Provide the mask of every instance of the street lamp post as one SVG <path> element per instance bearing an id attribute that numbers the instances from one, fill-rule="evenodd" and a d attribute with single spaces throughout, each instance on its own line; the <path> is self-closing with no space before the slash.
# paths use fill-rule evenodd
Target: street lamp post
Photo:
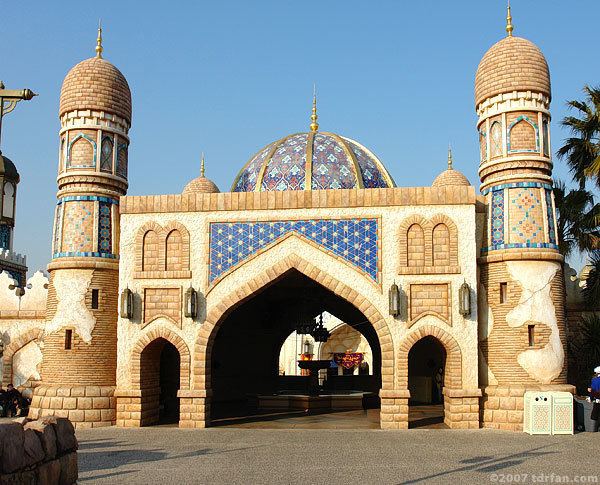
<path id="1" fill-rule="evenodd" d="M 1 138 L 3 117 L 13 111 L 20 100 L 29 100 L 38 95 L 29 89 L 11 90 L 6 89 L 2 81 L 0 81 L 0 147 L 1 145 Z"/>

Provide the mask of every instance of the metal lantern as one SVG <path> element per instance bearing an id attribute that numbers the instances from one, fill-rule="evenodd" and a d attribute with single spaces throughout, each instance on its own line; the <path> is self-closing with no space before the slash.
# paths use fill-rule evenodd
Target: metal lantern
<path id="1" fill-rule="evenodd" d="M 398 316 L 400 313 L 400 291 L 398 287 L 394 281 L 389 290 L 389 314 L 393 316 Z"/>
<path id="2" fill-rule="evenodd" d="M 319 317 L 319 323 L 315 327 L 311 333 L 311 334 L 316 342 L 326 342 L 330 336 L 330 332 L 324 327 L 323 322 L 323 318 L 322 313 Z"/>
<path id="3" fill-rule="evenodd" d="M 184 316 L 194 319 L 198 316 L 198 295 L 196 291 L 191 287 L 186 290 L 184 303 Z"/>
<path id="4" fill-rule="evenodd" d="M 307 320 L 301 319 L 297 322 L 296 326 L 296 330 L 297 334 L 305 335 L 306 334 L 312 334 L 314 330 L 316 327 L 316 323 L 314 320 L 310 319 Z"/>
<path id="5" fill-rule="evenodd" d="M 459 290 L 459 308 L 460 314 L 466 317 L 471 314 L 471 293 L 469 285 L 467 284 L 465 279 L 465 282 L 461 286 Z"/>
<path id="6" fill-rule="evenodd" d="M 120 313 L 122 318 L 132 319 L 133 315 L 133 292 L 127 288 L 122 291 L 120 299 Z"/>

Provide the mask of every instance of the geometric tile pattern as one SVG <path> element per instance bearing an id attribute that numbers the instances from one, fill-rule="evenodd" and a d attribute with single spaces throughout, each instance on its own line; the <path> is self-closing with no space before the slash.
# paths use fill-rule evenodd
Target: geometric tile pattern
<path id="1" fill-rule="evenodd" d="M 502 131 L 500 123 L 496 121 L 492 125 L 490 130 L 491 138 L 490 142 L 491 146 L 491 157 L 501 156 L 503 152 L 502 145 Z"/>
<path id="2" fill-rule="evenodd" d="M 544 189 L 547 211 L 548 228 L 549 242 L 556 244 L 555 223 L 554 214 L 552 202 L 552 190 L 548 189 Z"/>
<path id="3" fill-rule="evenodd" d="M 509 222 L 510 220 L 510 243 L 523 243 L 544 242 L 544 227 L 543 208 L 540 196 L 540 188 L 517 188 L 515 189 L 509 189 L 510 207 Z"/>
<path id="4" fill-rule="evenodd" d="M 294 134 L 270 144 L 254 155 L 238 174 L 232 186 L 232 192 L 267 191 L 348 189 L 362 186 L 366 188 L 385 188 L 394 186 L 393 181 L 379 160 L 355 141 L 331 133 L 320 132 L 312 134 L 304 133 Z M 309 170 L 311 185 L 306 187 L 307 171 Z M 307 157 L 308 152 L 312 153 L 312 157 Z"/>
<path id="5" fill-rule="evenodd" d="M 0 225 L 0 248 L 5 249 L 10 249 L 10 244 L 11 230 L 9 226 L 5 224 L 1 224 L 3 225 Z"/>
<path id="6" fill-rule="evenodd" d="M 62 220 L 64 204 L 59 203 L 56 208 L 55 223 L 54 231 L 53 254 L 60 253 L 60 246 L 62 237 L 61 233 L 62 225 Z"/>
<path id="7" fill-rule="evenodd" d="M 68 252 L 86 252 L 93 251 L 94 247 L 93 236 L 94 230 L 93 226 L 94 218 L 93 214 L 94 208 L 94 202 L 90 201 L 71 201 L 64 204 L 62 240 L 62 250 Z"/>
<path id="8" fill-rule="evenodd" d="M 494 191 L 506 188 L 523 188 L 521 187 L 529 188 L 536 187 L 543 188 L 551 190 L 552 186 L 549 184 L 540 183 L 536 182 L 515 182 L 511 183 L 508 183 L 495 186 L 486 189 L 482 191 L 482 195 L 487 195 L 490 191 Z"/>
<path id="9" fill-rule="evenodd" d="M 101 146 L 101 157 L 100 170 L 107 172 L 112 172 L 113 158 L 113 140 L 107 136 L 103 138 Z"/>
<path id="10" fill-rule="evenodd" d="M 492 193 L 492 206 L 491 211 L 492 215 L 491 222 L 491 240 L 492 246 L 498 245 L 504 243 L 504 190 L 497 190 Z"/>
<path id="11" fill-rule="evenodd" d="M 98 228 L 98 251 L 102 253 L 112 253 L 112 227 L 111 208 L 111 204 L 106 202 L 100 202 L 99 205 Z"/>
<path id="12" fill-rule="evenodd" d="M 308 136 L 307 134 L 299 134 L 291 137 L 287 140 L 285 144 L 281 144 L 274 152 L 266 167 L 262 183 L 262 190 L 304 190 L 305 184 L 306 145 Z"/>
<path id="13" fill-rule="evenodd" d="M 127 179 L 127 144 L 121 144 L 118 146 L 117 157 L 117 171 L 116 169 L 117 175 Z"/>
<path id="14" fill-rule="evenodd" d="M 209 279 L 211 283 L 229 270 L 288 234 L 294 233 L 319 245 L 326 251 L 342 258 L 365 273 L 375 281 L 378 281 L 378 219 L 340 219 L 338 220 L 315 220 L 236 222 L 210 223 L 210 234 Z"/>

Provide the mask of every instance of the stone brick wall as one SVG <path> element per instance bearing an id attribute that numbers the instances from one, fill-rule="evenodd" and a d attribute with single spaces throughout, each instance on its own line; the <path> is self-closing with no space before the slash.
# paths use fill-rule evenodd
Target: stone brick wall
<path id="1" fill-rule="evenodd" d="M 29 421 L 24 418 L 0 424 L 0 449 L 4 451 L 0 456 L 0 480 L 4 483 L 61 484 L 68 485 L 76 483 L 78 478 L 77 441 L 73 427 L 67 419 L 57 418 L 48 416 L 35 421 Z"/>
<path id="2" fill-rule="evenodd" d="M 144 325 L 160 317 L 165 317 L 177 324 L 181 324 L 182 292 L 181 288 L 146 288 L 144 291 Z"/>
<path id="3" fill-rule="evenodd" d="M 450 314 L 450 306 L 451 302 L 449 284 L 412 284 L 410 287 L 410 317 L 409 326 L 425 314 L 434 315 L 451 325 Z"/>

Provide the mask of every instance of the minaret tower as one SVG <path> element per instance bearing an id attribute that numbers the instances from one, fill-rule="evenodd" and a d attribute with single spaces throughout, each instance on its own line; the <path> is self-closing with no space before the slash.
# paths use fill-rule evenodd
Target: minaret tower
<path id="1" fill-rule="evenodd" d="M 131 94 L 127 81 L 121 72 L 103 57 L 102 31 L 99 27 L 95 57 L 83 61 L 71 69 L 64 80 L 61 91 L 59 115 L 61 126 L 59 134 L 60 144 L 57 183 L 58 187 L 53 239 L 52 260 L 48 268 L 50 275 L 46 330 L 43 342 L 42 384 L 35 392 L 30 414 L 54 414 L 67 417 L 78 427 L 109 425 L 115 421 L 115 401 L 113 395 L 116 381 L 119 242 L 119 198 L 127 192 L 128 134 L 131 123 Z"/>
<path id="2" fill-rule="evenodd" d="M 550 109 L 551 94 L 549 70 L 546 60 L 538 47 L 528 40 L 513 36 L 512 16 L 509 5 L 506 28 L 507 36 L 489 49 L 479 64 L 475 82 L 475 101 L 480 144 L 480 168 L 481 190 L 486 199 L 488 211 L 480 257 L 480 300 L 482 317 L 480 323 L 481 366 L 480 384 L 483 389 L 484 426 L 514 429 L 521 429 L 523 420 L 523 393 L 528 390 L 571 390 L 566 384 L 564 293 L 562 275 L 562 257 L 558 251 L 552 179 L 552 158 L 550 144 Z"/>

